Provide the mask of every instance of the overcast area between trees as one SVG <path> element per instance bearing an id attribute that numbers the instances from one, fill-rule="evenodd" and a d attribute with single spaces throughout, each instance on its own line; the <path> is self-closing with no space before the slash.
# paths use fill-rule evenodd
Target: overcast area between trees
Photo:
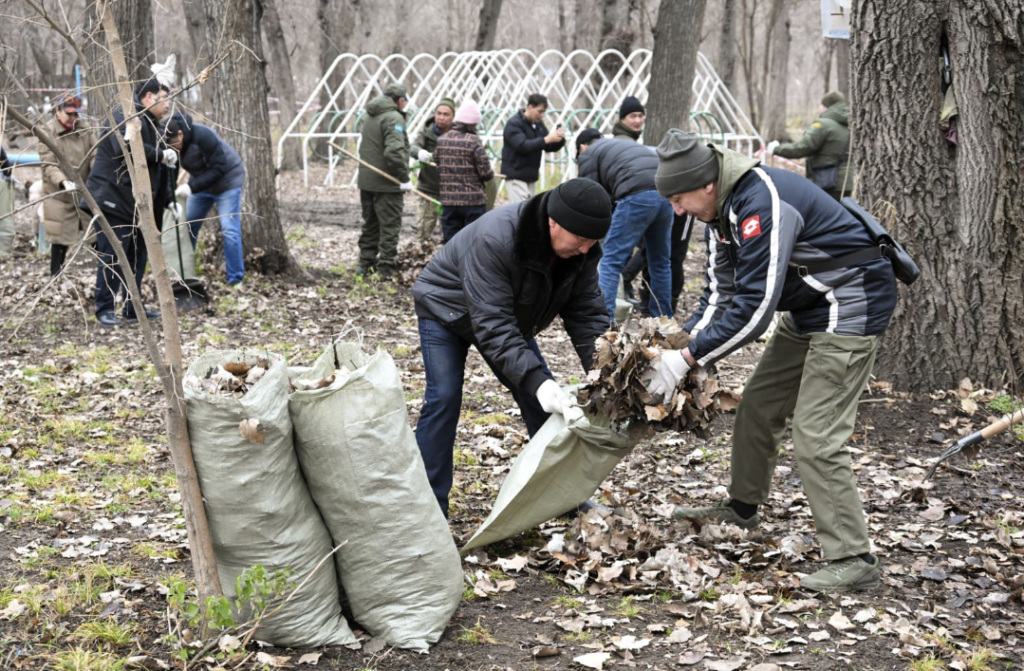
<path id="1" fill-rule="evenodd" d="M 83 671 L 138 668 L 257 669 L 314 665 L 348 669 L 895 669 L 980 671 L 1020 667 L 1024 635 L 1024 430 L 1014 426 L 948 459 L 931 480 L 923 477 L 940 452 L 1021 408 L 1024 361 L 1024 8 L 1018 0 L 852 0 L 851 40 L 824 38 L 819 0 L 511 0 L 398 2 L 394 0 L 0 0 L 0 142 L 10 157 L 53 155 L 52 162 L 24 159 L 0 185 L 13 194 L 13 250 L 0 266 L 0 668 Z M 914 256 L 922 276 L 898 287 L 898 300 L 847 444 L 874 551 L 881 560 L 881 588 L 848 594 L 807 592 L 799 580 L 825 562 L 788 429 L 760 529 L 673 520 L 677 505 L 703 505 L 726 496 L 736 404 L 766 345 L 758 339 L 690 379 L 674 408 L 625 394 L 645 347 L 677 348 L 678 327 L 645 325 L 602 344 L 595 373 L 586 376 L 561 317 L 535 338 L 559 384 L 585 384 L 604 413 L 634 416 L 634 431 L 610 438 L 608 474 L 594 494 L 603 512 L 568 514 L 463 554 L 461 572 L 416 573 L 418 560 L 395 561 L 411 548 L 426 557 L 424 534 L 449 538 L 426 488 L 432 518 L 397 530 L 410 511 L 381 504 L 360 519 L 369 538 L 341 538 L 308 464 L 296 465 L 288 398 L 343 387 L 355 369 L 380 388 L 321 412 L 341 424 L 360 408 L 404 419 L 370 436 L 382 449 L 350 468 L 341 518 L 358 508 L 360 483 L 392 480 L 397 502 L 413 502 L 422 469 L 411 432 L 425 405 L 427 369 L 410 286 L 441 243 L 420 238 L 421 197 L 404 194 L 397 273 L 369 272 L 357 246 L 366 206 L 358 189 L 338 186 L 360 170 L 351 159 L 327 165 L 328 143 L 277 143 L 285 127 L 313 124 L 315 111 L 296 118 L 337 56 L 494 51 L 652 51 L 642 144 L 656 146 L 670 128 L 691 129 L 692 77 L 702 53 L 760 138 L 745 151 L 767 166 L 809 174 L 809 162 L 772 157 L 768 142 L 796 143 L 818 118 L 823 95 L 838 90 L 849 104 L 849 173 L 854 197 Z M 246 280 L 233 281 L 216 209 L 189 247 L 188 226 L 179 222 L 203 300 L 182 302 L 181 268 L 167 250 L 167 219 L 144 145 L 149 111 L 135 89 L 171 58 L 176 65 L 168 108 L 216 131 L 244 165 L 240 223 Z M 522 411 L 475 348 L 468 356 L 448 509 L 451 537 L 460 549 L 478 531 L 529 438 Z M 104 330 L 94 317 L 97 259 L 108 258 L 130 278 L 134 263 L 95 194 L 84 188 L 88 167 L 114 125 L 141 240 L 150 253 L 143 285 L 124 284 L 128 304 L 159 310 Z M 211 487 L 211 459 L 194 450 L 198 421 L 186 410 L 199 392 L 241 399 L 265 377 L 280 386 L 284 405 L 257 418 L 254 393 L 231 407 L 224 442 L 253 450 L 254 457 L 216 466 L 220 486 Z M 37 189 L 51 168 L 78 186 L 87 235 L 67 247 L 67 261 L 51 278 L 40 228 L 47 196 Z M 78 86 L 96 143 L 83 160 L 73 161 L 51 127 L 50 105 Z M 707 257 L 703 223 L 697 222 L 681 272 L 680 324 L 699 306 Z M 279 542 L 323 550 L 298 576 L 238 559 Z M 228 526 L 218 513 L 276 486 L 281 510 L 250 511 Z M 418 593 L 417 617 L 386 613 L 388 589 Z M 339 626 L 312 634 L 324 583 Z M 234 364 L 199 358 L 216 350 L 240 350 Z M 576 159 L 575 127 L 568 127 L 562 159 Z M 107 258 L 91 244 L 97 231 L 111 241 Z M 445 588 L 455 602 L 451 623 L 442 614 Z M 622 64 L 611 56 L 597 66 L 613 74 Z M 273 631 L 278 645 L 262 645 L 259 632 Z M 547 190 L 575 169 L 557 168 Z M 322 535 L 302 536 L 311 519 Z M 349 425 L 353 443 L 370 440 Z"/>

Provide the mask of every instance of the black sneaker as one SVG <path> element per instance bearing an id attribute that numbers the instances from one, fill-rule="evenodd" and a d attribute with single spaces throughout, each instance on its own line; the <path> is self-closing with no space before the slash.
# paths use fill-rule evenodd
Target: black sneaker
<path id="1" fill-rule="evenodd" d="M 161 318 L 161 312 L 145 308 L 145 314 L 149 320 L 156 320 Z M 132 312 L 125 312 L 124 317 L 125 321 L 130 324 L 134 324 L 138 322 L 138 318 L 134 311 Z"/>
<path id="2" fill-rule="evenodd" d="M 118 327 L 120 323 L 114 311 L 110 310 L 111 311 L 104 311 L 96 314 L 97 320 L 101 327 L 108 328 L 113 328 Z"/>

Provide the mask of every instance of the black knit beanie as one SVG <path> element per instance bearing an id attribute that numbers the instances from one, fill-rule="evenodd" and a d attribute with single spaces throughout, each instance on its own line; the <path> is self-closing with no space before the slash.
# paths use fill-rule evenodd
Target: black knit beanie
<path id="1" fill-rule="evenodd" d="M 581 131 L 577 136 L 575 141 L 577 152 L 577 160 L 581 153 L 580 149 L 581 145 L 588 145 L 597 139 L 603 138 L 602 133 L 596 129 L 592 128 L 588 128 Z"/>
<path id="2" fill-rule="evenodd" d="M 645 113 L 645 109 L 641 102 L 636 97 L 628 96 L 623 101 L 620 107 L 619 116 L 620 120 L 624 118 L 628 115 L 634 112 L 638 112 Z"/>
<path id="3" fill-rule="evenodd" d="M 612 208 L 611 201 L 606 191 L 595 181 L 583 178 L 575 178 L 558 186 L 550 191 L 547 206 L 548 215 L 564 229 L 582 238 L 594 240 L 602 239 L 607 233 L 611 224 Z"/>

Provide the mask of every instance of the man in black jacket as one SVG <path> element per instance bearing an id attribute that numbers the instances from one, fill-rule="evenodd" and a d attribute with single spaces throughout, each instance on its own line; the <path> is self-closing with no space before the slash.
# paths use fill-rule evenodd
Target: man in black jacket
<path id="1" fill-rule="evenodd" d="M 223 241 L 227 282 L 234 286 L 244 280 L 244 259 L 240 216 L 245 173 L 242 161 L 237 152 L 210 127 L 193 123 L 191 116 L 177 112 L 168 122 L 165 137 L 170 147 L 179 152 L 181 167 L 190 174 L 189 181 L 177 188 L 174 195 L 187 197 L 186 214 L 191 241 L 194 249 L 204 220 L 212 207 L 216 204 Z"/>
<path id="2" fill-rule="evenodd" d="M 519 202 L 531 197 L 536 193 L 536 186 L 543 152 L 557 152 L 565 146 L 564 131 L 559 127 L 550 133 L 542 120 L 547 110 L 548 102 L 544 95 L 536 93 L 528 97 L 526 109 L 521 110 L 506 123 L 503 134 L 502 163 L 501 172 L 506 178 L 505 184 L 509 201 L 513 203 Z"/>
<path id="3" fill-rule="evenodd" d="M 574 179 L 524 202 L 495 209 L 455 235 L 425 267 L 413 287 L 426 379 L 425 400 L 415 433 L 433 491 L 445 515 L 448 511 L 448 495 L 452 485 L 453 449 L 461 406 L 465 362 L 469 346 L 474 345 L 505 387 L 512 392 L 531 436 L 542 426 L 552 412 L 561 413 L 571 401 L 554 380 L 533 338 L 559 315 L 586 371 L 590 368 L 596 339 L 609 325 L 596 273 L 601 251 L 598 240 L 606 234 L 611 222 L 611 202 L 602 188 L 592 180 Z"/>
<path id="4" fill-rule="evenodd" d="M 139 287 L 148 260 L 147 251 L 137 224 L 136 204 L 125 154 L 116 136 L 109 132 L 109 123 L 102 128 L 105 138 L 100 143 L 86 186 L 102 210 L 127 255 L 134 276 L 133 280 Z M 170 186 L 169 169 L 177 164 L 177 153 L 162 142 L 157 126 L 168 110 L 168 88 L 154 79 L 143 81 L 136 89 L 136 110 L 140 113 L 142 138 L 153 196 L 153 208 L 158 228 L 165 207 L 176 206 Z M 123 287 L 126 293 L 123 314 L 128 323 L 137 321 L 136 311 L 115 256 L 113 246 L 101 230 L 97 238 L 98 266 L 95 293 L 97 319 L 101 326 L 110 328 L 118 325 L 115 309 L 115 296 Z M 121 109 L 113 111 L 114 122 L 123 138 L 126 132 Z M 161 313 L 145 309 L 149 319 L 159 318 Z"/>

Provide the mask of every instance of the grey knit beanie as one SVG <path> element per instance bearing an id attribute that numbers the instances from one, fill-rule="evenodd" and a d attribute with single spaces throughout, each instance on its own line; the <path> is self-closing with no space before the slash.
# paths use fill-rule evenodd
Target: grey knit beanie
<path id="1" fill-rule="evenodd" d="M 656 149 L 659 160 L 655 181 L 658 192 L 665 197 L 698 189 L 717 180 L 719 170 L 717 157 L 712 149 L 701 142 L 697 134 L 676 129 L 670 129 Z"/>

